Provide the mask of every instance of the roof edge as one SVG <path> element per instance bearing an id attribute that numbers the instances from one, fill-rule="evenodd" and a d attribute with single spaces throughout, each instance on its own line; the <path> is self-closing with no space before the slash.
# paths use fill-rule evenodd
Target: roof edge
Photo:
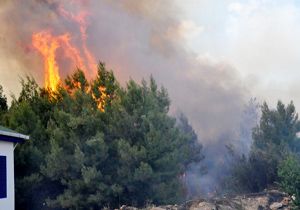
<path id="1" fill-rule="evenodd" d="M 26 140 L 29 140 L 29 136 L 17 133 L 10 132 L 8 131 L 4 131 L 0 130 L 0 135 L 11 136 L 9 137 L 14 137 Z"/>

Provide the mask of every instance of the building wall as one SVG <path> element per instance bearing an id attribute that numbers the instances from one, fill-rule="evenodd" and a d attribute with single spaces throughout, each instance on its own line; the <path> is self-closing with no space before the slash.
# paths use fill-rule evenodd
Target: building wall
<path id="1" fill-rule="evenodd" d="M 7 164 L 7 198 L 0 199 L 0 210 L 14 210 L 14 156 L 13 152 L 14 144 L 10 142 L 1 141 L 1 138 L 0 141 L 0 155 L 2 156 L 6 156 L 7 161 L 6 166 Z"/>

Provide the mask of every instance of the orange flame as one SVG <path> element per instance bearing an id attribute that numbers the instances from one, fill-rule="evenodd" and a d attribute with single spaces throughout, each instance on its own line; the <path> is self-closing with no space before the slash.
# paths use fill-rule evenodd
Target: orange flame
<path id="1" fill-rule="evenodd" d="M 80 55 L 80 53 L 76 47 L 72 46 L 71 41 L 70 43 L 71 37 L 72 36 L 68 33 L 65 34 L 60 36 L 59 37 L 59 38 L 61 42 L 61 47 L 63 47 L 65 55 L 69 58 L 71 59 L 72 63 L 81 69 L 86 72 L 86 67 L 84 64 L 83 60 Z"/>
<path id="2" fill-rule="evenodd" d="M 43 31 L 32 35 L 32 40 L 33 46 L 40 52 L 43 57 L 44 61 L 45 79 L 45 84 L 46 88 L 50 88 L 51 90 L 55 91 L 60 80 L 59 72 L 59 68 L 56 59 L 56 50 L 61 47 L 66 56 L 70 59 L 73 64 L 85 71 L 86 71 L 86 68 L 80 54 L 79 50 L 71 44 L 70 39 L 71 41 L 71 35 L 68 33 L 58 36 L 54 36 L 48 31 Z"/>
<path id="3" fill-rule="evenodd" d="M 84 11 L 82 11 L 77 15 L 75 15 L 70 12 L 66 11 L 62 5 L 60 5 L 59 10 L 60 14 L 65 17 L 65 18 L 70 19 L 77 23 L 79 26 L 80 31 L 81 35 L 82 46 L 85 58 L 87 59 L 89 69 L 94 70 L 97 68 L 96 60 L 95 59 L 91 52 L 89 50 L 87 46 L 87 42 L 86 42 L 88 37 L 87 32 L 87 28 L 88 24 L 87 23 L 86 18 L 88 15 L 88 13 Z"/>
<path id="4" fill-rule="evenodd" d="M 94 94 L 93 92 L 92 95 L 92 96 L 95 101 L 97 104 L 98 109 L 102 112 L 105 112 L 105 106 L 106 100 L 108 96 L 106 92 L 106 87 L 102 86 L 99 86 L 99 90 L 100 96 L 98 99 Z"/>
<path id="5" fill-rule="evenodd" d="M 45 87 L 50 89 L 55 92 L 60 81 L 59 66 L 57 60 L 57 56 L 56 52 L 58 48 L 62 49 L 63 56 L 64 56 L 70 60 L 72 64 L 76 66 L 82 70 L 86 73 L 88 73 L 87 70 L 92 70 L 95 75 L 97 67 L 96 61 L 93 55 L 88 48 L 87 43 L 87 28 L 88 24 L 86 20 L 88 13 L 84 11 L 80 11 L 79 13 L 75 15 L 71 12 L 65 10 L 62 4 L 58 7 L 58 13 L 65 18 L 74 22 L 79 26 L 81 44 L 80 48 L 72 44 L 72 37 L 70 33 L 65 33 L 61 35 L 55 36 L 49 31 L 44 31 L 32 34 L 32 44 L 35 49 L 43 56 L 44 63 L 45 79 Z M 105 108 L 105 103 L 108 96 L 106 92 L 106 87 L 100 85 L 99 89 L 99 96 L 96 97 L 93 92 L 92 95 L 93 98 L 97 104 L 98 109 L 103 112 Z M 77 82 L 73 84 L 75 88 L 81 88 L 81 82 Z M 92 90 L 88 90 L 89 93 Z"/>
<path id="6" fill-rule="evenodd" d="M 59 71 L 59 66 L 56 59 L 56 50 L 61 47 L 65 57 L 69 59 L 73 65 L 73 67 L 76 66 L 83 70 L 87 74 L 87 69 L 91 70 L 96 73 L 97 66 L 93 54 L 89 50 L 87 46 L 87 28 L 88 24 L 87 23 L 86 18 L 88 14 L 86 11 L 81 11 L 76 15 L 64 9 L 62 3 L 58 8 L 58 13 L 67 19 L 72 21 L 78 24 L 80 32 L 81 41 L 81 45 L 82 55 L 79 49 L 71 43 L 72 36 L 68 33 L 58 36 L 54 36 L 48 31 L 44 31 L 37 33 L 33 34 L 32 39 L 32 43 L 34 47 L 40 52 L 43 57 L 44 62 L 45 80 L 45 86 L 55 91 L 60 80 Z"/>
<path id="7" fill-rule="evenodd" d="M 41 32 L 41 33 L 34 34 L 32 37 L 32 41 L 33 45 L 42 55 L 44 60 L 45 78 L 45 84 L 46 88 L 49 88 L 55 91 L 60 80 L 59 71 L 59 69 L 56 60 L 56 51 L 59 46 L 59 43 L 57 39 L 53 37 L 50 33 L 45 32 Z"/>

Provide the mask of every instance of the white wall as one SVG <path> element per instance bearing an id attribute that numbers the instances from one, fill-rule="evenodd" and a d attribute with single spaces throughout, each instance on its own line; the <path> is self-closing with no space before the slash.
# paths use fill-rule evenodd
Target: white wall
<path id="1" fill-rule="evenodd" d="M 7 163 L 7 198 L 1 199 L 0 197 L 0 210 L 14 210 L 14 156 L 13 152 L 14 144 L 10 142 L 1 141 L 1 138 L 0 140 L 0 155 L 2 156 L 6 156 Z"/>

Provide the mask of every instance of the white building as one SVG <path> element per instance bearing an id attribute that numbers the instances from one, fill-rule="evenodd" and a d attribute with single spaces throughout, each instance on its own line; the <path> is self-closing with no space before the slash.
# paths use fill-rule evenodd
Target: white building
<path id="1" fill-rule="evenodd" d="M 0 210 L 14 210 L 15 205 L 14 184 L 14 149 L 17 144 L 29 139 L 29 136 L 23 135 L 15 132 L 9 129 L 0 126 Z"/>

